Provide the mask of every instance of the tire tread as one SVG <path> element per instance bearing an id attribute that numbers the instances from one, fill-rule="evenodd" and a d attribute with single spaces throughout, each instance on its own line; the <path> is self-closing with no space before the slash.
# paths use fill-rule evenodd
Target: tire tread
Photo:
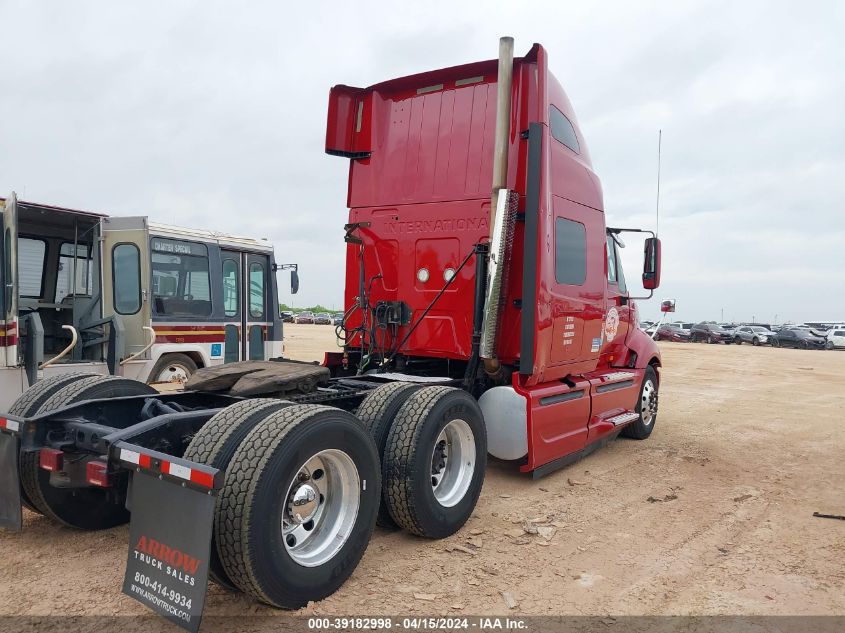
<path id="1" fill-rule="evenodd" d="M 444 394 L 450 392 L 453 388 L 442 386 L 430 386 L 420 390 L 407 400 L 398 413 L 390 432 L 384 453 L 383 476 L 383 490 L 391 518 L 401 527 L 407 531 L 420 536 L 426 535 L 419 519 L 419 511 L 415 502 L 415 492 L 412 477 L 415 464 L 418 458 L 417 450 L 422 423 Z"/>
<path id="2" fill-rule="evenodd" d="M 398 415 L 398 410 L 393 415 L 391 420 L 386 420 L 391 410 L 401 398 L 406 400 L 410 395 L 420 389 L 419 384 L 406 382 L 392 382 L 379 387 L 369 393 L 362 402 L 357 410 L 356 415 L 374 439 L 378 448 L 380 460 L 383 460 L 389 433 L 394 421 Z M 386 497 L 383 493 L 376 523 L 380 526 L 387 528 L 396 528 L 397 524 L 392 518 L 388 509 Z M 387 480 L 387 473 L 383 472 L 383 479 Z"/>
<path id="3" fill-rule="evenodd" d="M 252 503 L 258 482 L 272 455 L 278 446 L 292 430 L 316 413 L 333 408 L 319 405 L 293 405 L 273 413 L 255 427 L 244 439 L 231 460 L 223 489 L 219 496 L 218 519 L 215 523 L 215 535 L 221 560 L 227 574 L 240 590 L 272 605 L 272 600 L 263 590 L 253 568 L 250 552 L 249 527 L 252 520 Z"/>

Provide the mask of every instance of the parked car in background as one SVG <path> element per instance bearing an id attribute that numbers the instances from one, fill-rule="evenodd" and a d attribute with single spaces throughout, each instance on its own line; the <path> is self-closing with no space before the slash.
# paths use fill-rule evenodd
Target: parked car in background
<path id="1" fill-rule="evenodd" d="M 658 328 L 654 336 L 654 340 L 660 341 L 683 342 L 690 342 L 690 332 L 682 328 L 675 324 L 663 324 Z"/>
<path id="2" fill-rule="evenodd" d="M 827 336 L 827 330 L 816 328 L 803 323 L 801 324 L 787 324 L 782 326 L 780 331 L 787 330 L 798 330 L 807 331 L 817 336 L 824 338 Z"/>
<path id="3" fill-rule="evenodd" d="M 332 317 L 327 313 L 318 313 L 314 316 L 313 323 L 323 325 L 332 325 Z"/>
<path id="4" fill-rule="evenodd" d="M 826 338 L 825 346 L 827 350 L 840 349 L 845 349 L 845 328 L 835 327 L 828 331 Z"/>
<path id="5" fill-rule="evenodd" d="M 732 335 L 733 335 L 737 327 L 739 327 L 738 325 L 731 323 L 721 323 L 723 324 L 719 324 L 723 329 L 724 330 L 728 332 Z"/>
<path id="6" fill-rule="evenodd" d="M 756 346 L 762 344 L 766 344 L 775 333 L 764 327 L 755 325 L 751 326 L 746 325 L 737 327 L 733 332 L 735 344 L 750 343 Z"/>
<path id="7" fill-rule="evenodd" d="M 723 342 L 727 344 L 733 342 L 733 337 L 732 333 L 726 330 L 718 324 L 714 323 L 707 323 L 703 322 L 695 325 L 691 328 L 690 335 L 691 342 L 701 342 L 716 343 Z"/>
<path id="8" fill-rule="evenodd" d="M 826 339 L 813 333 L 809 329 L 795 328 L 793 329 L 784 329 L 778 332 L 772 337 L 771 342 L 774 347 L 790 347 L 802 349 L 823 349 L 826 343 Z"/>
<path id="9" fill-rule="evenodd" d="M 294 321 L 297 324 L 314 324 L 314 316 L 312 312 L 308 311 L 303 311 L 295 316 Z"/>
<path id="10" fill-rule="evenodd" d="M 281 320 L 284 322 L 294 322 L 294 315 L 292 312 L 288 311 L 282 311 L 280 317 L 281 315 Z"/>
<path id="11" fill-rule="evenodd" d="M 345 316 L 341 313 L 337 313 L 332 316 L 332 325 L 338 326 L 343 324 L 343 316 Z"/>

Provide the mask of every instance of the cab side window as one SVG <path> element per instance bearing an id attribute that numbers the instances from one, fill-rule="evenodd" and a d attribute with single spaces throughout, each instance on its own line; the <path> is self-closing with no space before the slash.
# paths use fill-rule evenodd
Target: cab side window
<path id="1" fill-rule="evenodd" d="M 618 245 L 609 233 L 606 242 L 607 264 L 607 278 L 609 284 L 616 284 L 620 293 L 626 293 L 627 291 Z"/>
<path id="2" fill-rule="evenodd" d="M 617 273 L 615 244 L 612 237 L 608 234 L 606 241 L 607 267 L 607 279 L 609 283 L 613 284 L 617 283 Z"/>

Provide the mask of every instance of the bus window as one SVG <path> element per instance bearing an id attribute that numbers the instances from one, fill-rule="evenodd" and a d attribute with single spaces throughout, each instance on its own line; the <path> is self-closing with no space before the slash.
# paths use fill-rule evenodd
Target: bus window
<path id="1" fill-rule="evenodd" d="M 158 238 L 151 239 L 152 251 L 151 261 L 152 265 L 153 297 L 154 314 L 158 316 L 185 317 L 211 315 L 210 276 L 207 249 L 205 245 Z"/>
<path id="2" fill-rule="evenodd" d="M 46 244 L 43 240 L 20 237 L 18 241 L 18 273 L 19 293 L 21 297 L 38 298 L 42 296 L 43 277 L 46 251 Z"/>
<path id="3" fill-rule="evenodd" d="M 224 313 L 226 317 L 235 317 L 238 313 L 239 298 L 238 281 L 238 263 L 231 259 L 224 259 L 222 266 L 223 297 Z"/>
<path id="4" fill-rule="evenodd" d="M 56 287 L 55 303 L 60 303 L 67 295 L 92 295 L 92 288 L 91 263 L 88 245 L 82 244 L 77 244 L 76 257 L 73 256 L 73 243 L 65 243 L 61 244 L 59 258 L 59 266 Z M 76 276 L 75 284 L 72 280 L 74 273 L 74 263 Z"/>
<path id="5" fill-rule="evenodd" d="M 258 319 L 264 317 L 264 293 L 265 289 L 264 276 L 264 266 L 255 262 L 250 264 L 249 272 L 250 294 L 249 311 L 251 317 Z"/>
<path id="6" fill-rule="evenodd" d="M 113 282 L 114 304 L 115 311 L 120 314 L 128 315 L 137 313 L 141 305 L 140 254 L 137 246 L 129 243 L 123 243 L 115 246 L 112 252 L 113 266 Z"/>

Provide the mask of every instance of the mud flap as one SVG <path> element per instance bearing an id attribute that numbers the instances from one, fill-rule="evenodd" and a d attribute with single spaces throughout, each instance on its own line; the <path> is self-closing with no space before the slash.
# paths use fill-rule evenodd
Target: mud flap
<path id="1" fill-rule="evenodd" d="M 0 527 L 15 532 L 21 531 L 22 525 L 22 514 L 20 484 L 18 464 L 19 454 L 19 437 L 8 433 L 0 432 Z"/>
<path id="2" fill-rule="evenodd" d="M 195 633 L 199 627 L 205 600 L 208 579 L 211 538 L 216 497 L 212 491 L 194 488 L 139 470 L 133 474 L 130 503 L 131 512 L 129 549 L 123 588 L 123 592 L 174 623 Z"/>

